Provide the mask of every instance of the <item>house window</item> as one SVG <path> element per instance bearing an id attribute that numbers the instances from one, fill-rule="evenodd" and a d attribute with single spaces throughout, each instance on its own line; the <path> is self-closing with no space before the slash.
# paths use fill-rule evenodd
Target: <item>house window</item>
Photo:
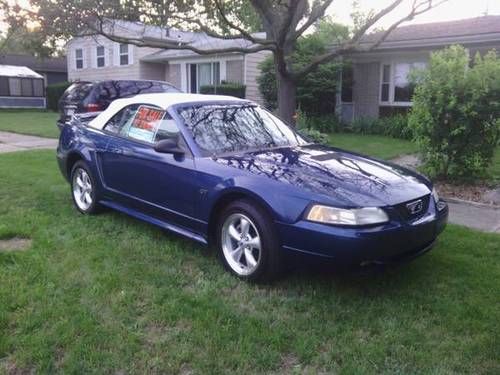
<path id="1" fill-rule="evenodd" d="M 411 73 L 416 70 L 426 69 L 426 62 L 399 62 L 395 63 L 382 65 L 380 96 L 380 102 L 384 104 L 403 105 L 410 105 L 414 91 L 414 85 L 410 79 Z"/>
<path id="2" fill-rule="evenodd" d="M 128 65 L 129 63 L 129 45 L 127 44 L 120 44 L 119 47 L 120 65 Z"/>
<path id="3" fill-rule="evenodd" d="M 382 79 L 381 90 L 381 101 L 384 102 L 389 102 L 390 82 L 391 78 L 390 77 L 391 65 L 383 65 Z"/>
<path id="4" fill-rule="evenodd" d="M 105 65 L 105 50 L 104 46 L 97 46 L 96 49 L 97 67 L 104 67 Z"/>
<path id="5" fill-rule="evenodd" d="M 76 69 L 83 69 L 83 49 L 76 49 L 75 52 L 75 63 Z"/>
<path id="6" fill-rule="evenodd" d="M 199 93 L 202 86 L 209 85 L 216 85 L 220 84 L 220 62 L 212 62 L 208 63 L 188 64 L 188 88 L 191 93 Z"/>

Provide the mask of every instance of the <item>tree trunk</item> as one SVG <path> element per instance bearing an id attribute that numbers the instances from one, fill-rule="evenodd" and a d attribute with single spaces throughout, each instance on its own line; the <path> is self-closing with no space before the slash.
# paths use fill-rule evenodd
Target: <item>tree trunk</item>
<path id="1" fill-rule="evenodd" d="M 277 73 L 277 89 L 278 111 L 278 116 L 286 123 L 290 125 L 295 126 L 296 122 L 295 116 L 296 112 L 296 94 L 297 90 L 296 83 L 293 78 L 288 75 L 281 74 L 278 70 Z"/>
<path id="2" fill-rule="evenodd" d="M 286 61 L 287 52 L 290 54 L 293 49 L 289 46 L 285 49 L 279 49 L 274 52 L 274 59 L 276 76 L 277 90 L 278 116 L 286 123 L 295 127 L 296 97 L 297 87 L 294 79 L 289 72 Z"/>

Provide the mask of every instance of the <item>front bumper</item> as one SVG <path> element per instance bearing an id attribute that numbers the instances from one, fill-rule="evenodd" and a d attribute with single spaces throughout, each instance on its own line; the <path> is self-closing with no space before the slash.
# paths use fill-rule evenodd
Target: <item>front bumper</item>
<path id="1" fill-rule="evenodd" d="M 277 223 L 284 250 L 291 254 L 299 254 L 332 259 L 335 263 L 350 265 L 377 263 L 382 264 L 404 262 L 419 256 L 429 251 L 433 246 L 437 237 L 445 228 L 448 217 L 448 206 L 441 201 L 442 207 L 438 212 L 434 203 L 430 204 L 428 212 L 421 218 L 414 222 L 407 222 L 399 220 L 393 220 L 381 226 L 356 228 L 333 226 L 301 220 L 293 224 Z"/>

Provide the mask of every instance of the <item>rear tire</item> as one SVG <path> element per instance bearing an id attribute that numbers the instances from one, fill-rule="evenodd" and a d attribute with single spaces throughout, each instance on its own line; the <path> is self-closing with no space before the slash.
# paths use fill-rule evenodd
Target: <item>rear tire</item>
<path id="1" fill-rule="evenodd" d="M 100 198 L 97 193 L 97 186 L 96 181 L 92 174 L 87 164 L 82 160 L 75 163 L 71 171 L 71 191 L 74 205 L 79 212 L 83 214 L 95 214 L 99 212 L 101 207 L 98 202 Z"/>
<path id="2" fill-rule="evenodd" d="M 265 281 L 277 278 L 283 270 L 283 261 L 282 250 L 274 227 L 274 223 L 265 210 L 249 200 L 243 199 L 231 203 L 223 209 L 218 221 L 216 228 L 217 249 L 221 260 L 226 269 L 241 279 L 249 281 Z"/>

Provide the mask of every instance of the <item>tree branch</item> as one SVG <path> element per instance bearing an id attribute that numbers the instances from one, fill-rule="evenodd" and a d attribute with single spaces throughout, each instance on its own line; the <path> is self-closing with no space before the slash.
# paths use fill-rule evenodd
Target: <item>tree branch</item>
<path id="1" fill-rule="evenodd" d="M 311 26 L 321 17 L 323 16 L 327 9 L 331 4 L 334 0 L 325 0 L 322 4 L 319 2 L 315 2 L 312 9 L 309 17 L 305 23 L 295 32 L 295 37 L 298 38 Z"/>
<path id="2" fill-rule="evenodd" d="M 360 51 L 365 52 L 371 51 L 375 49 L 383 43 L 391 33 L 395 29 L 402 23 L 412 19 L 416 16 L 426 12 L 448 1 L 449 0 L 441 0 L 436 3 L 432 0 L 413 0 L 412 8 L 409 13 L 392 24 L 387 30 L 382 33 L 381 37 L 377 39 L 377 41 L 368 46 L 363 48 L 359 46 L 359 41 L 365 34 L 368 29 L 384 16 L 391 12 L 393 10 L 400 4 L 402 0 L 397 0 L 371 18 L 360 30 L 364 30 L 364 34 L 360 34 L 360 31 L 356 32 L 350 40 L 342 44 L 338 47 L 329 52 L 319 56 L 310 63 L 295 73 L 296 76 L 304 75 L 316 69 L 321 64 L 336 58 L 347 53 Z"/>
<path id="3" fill-rule="evenodd" d="M 275 41 L 266 39 L 258 38 L 255 37 L 241 27 L 230 21 L 225 13 L 224 8 L 222 4 L 219 0 L 216 0 L 215 2 L 217 10 L 222 18 L 226 25 L 235 30 L 239 32 L 242 37 L 249 40 L 254 43 L 265 44 L 275 44 Z"/>

